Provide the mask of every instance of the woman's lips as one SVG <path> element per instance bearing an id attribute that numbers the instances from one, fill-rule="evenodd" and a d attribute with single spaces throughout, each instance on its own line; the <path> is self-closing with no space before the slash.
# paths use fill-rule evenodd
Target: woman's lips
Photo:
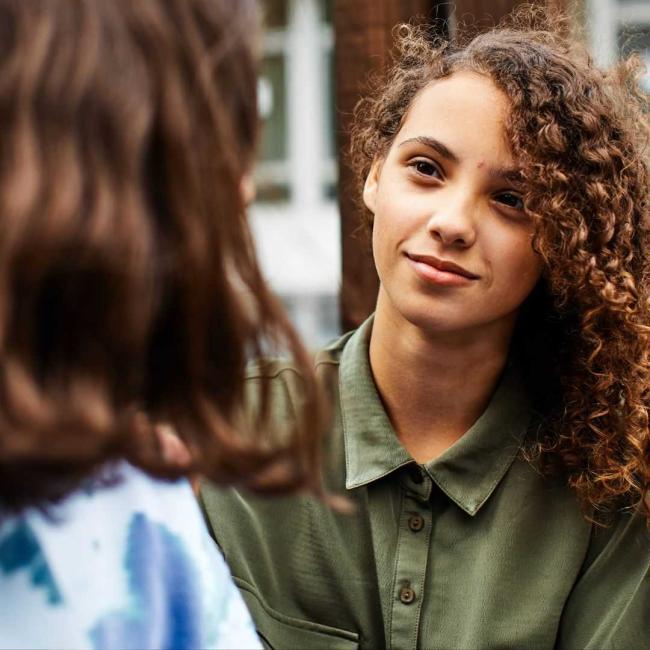
<path id="1" fill-rule="evenodd" d="M 471 284 L 480 277 L 452 262 L 427 255 L 406 254 L 407 259 L 419 277 L 430 283 L 445 286 L 466 286 Z"/>

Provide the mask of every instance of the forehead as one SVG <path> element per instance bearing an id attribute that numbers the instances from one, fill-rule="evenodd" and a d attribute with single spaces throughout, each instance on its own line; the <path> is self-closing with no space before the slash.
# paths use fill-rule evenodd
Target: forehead
<path id="1" fill-rule="evenodd" d="M 489 77 L 473 72 L 457 72 L 447 77 L 432 81 L 419 92 L 409 108 L 395 140 L 396 145 L 406 139 L 427 136 L 440 140 L 462 158 L 472 155 L 481 155 L 502 164 L 511 158 L 510 149 L 506 136 L 505 125 L 510 104 L 506 96 Z"/>

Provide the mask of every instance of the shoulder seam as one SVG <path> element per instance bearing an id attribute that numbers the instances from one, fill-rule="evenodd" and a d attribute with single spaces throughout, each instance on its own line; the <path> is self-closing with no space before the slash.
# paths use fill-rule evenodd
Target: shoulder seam
<path id="1" fill-rule="evenodd" d="M 287 365 L 271 373 L 267 374 L 260 371 L 246 375 L 246 380 L 253 379 L 261 379 L 263 378 L 272 379 L 277 377 L 285 371 L 292 372 L 300 378 L 300 374 L 293 366 Z"/>
<path id="2" fill-rule="evenodd" d="M 319 366 L 324 365 L 332 365 L 337 366 L 341 365 L 339 360 L 329 359 L 325 359 L 317 362 L 314 367 L 316 370 Z"/>

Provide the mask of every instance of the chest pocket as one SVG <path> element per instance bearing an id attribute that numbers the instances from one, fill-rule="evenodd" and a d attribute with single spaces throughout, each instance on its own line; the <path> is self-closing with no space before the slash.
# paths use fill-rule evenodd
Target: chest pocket
<path id="1" fill-rule="evenodd" d="M 359 635 L 355 633 L 341 629 L 288 617 L 268 607 L 245 582 L 235 579 L 238 585 L 246 603 L 265 648 L 273 650 L 357 650 L 359 646 Z"/>

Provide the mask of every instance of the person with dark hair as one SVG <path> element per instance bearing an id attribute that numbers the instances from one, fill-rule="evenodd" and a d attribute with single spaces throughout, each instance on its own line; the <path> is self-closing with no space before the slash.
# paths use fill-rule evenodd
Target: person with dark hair
<path id="1" fill-rule="evenodd" d="M 203 506 L 263 639 L 273 648 L 572 649 L 615 650 L 650 648 L 650 435 L 648 425 L 650 402 L 650 297 L 647 97 L 638 89 L 639 62 L 633 58 L 606 72 L 597 69 L 584 51 L 569 40 L 563 21 L 526 7 L 500 27 L 462 42 L 439 40 L 425 29 L 404 25 L 398 29 L 398 56 L 388 78 L 357 106 L 352 158 L 360 176 L 380 285 L 375 316 L 317 354 L 314 365 L 330 394 L 333 417 L 325 461 L 325 489 L 346 494 L 355 509 L 352 517 L 330 511 L 310 497 L 291 497 L 272 504 L 236 489 L 203 488 Z M 290 424 L 296 404 L 296 370 L 281 362 L 250 371 L 251 390 L 269 376 L 275 384 L 273 410 L 278 423 Z"/>
<path id="2" fill-rule="evenodd" d="M 219 483 L 241 485 L 260 492 L 319 491 L 320 397 L 310 361 L 261 276 L 245 215 L 257 134 L 257 3 L 252 0 L 0 0 L 0 479 L 0 648 L 160 648 L 257 647 L 259 643 L 246 609 L 208 532 L 186 476 L 202 474 Z M 265 407 L 248 429 L 242 426 L 245 368 L 251 356 L 275 348 L 291 352 L 301 375 L 301 403 L 295 424 L 276 439 L 267 433 Z"/>

